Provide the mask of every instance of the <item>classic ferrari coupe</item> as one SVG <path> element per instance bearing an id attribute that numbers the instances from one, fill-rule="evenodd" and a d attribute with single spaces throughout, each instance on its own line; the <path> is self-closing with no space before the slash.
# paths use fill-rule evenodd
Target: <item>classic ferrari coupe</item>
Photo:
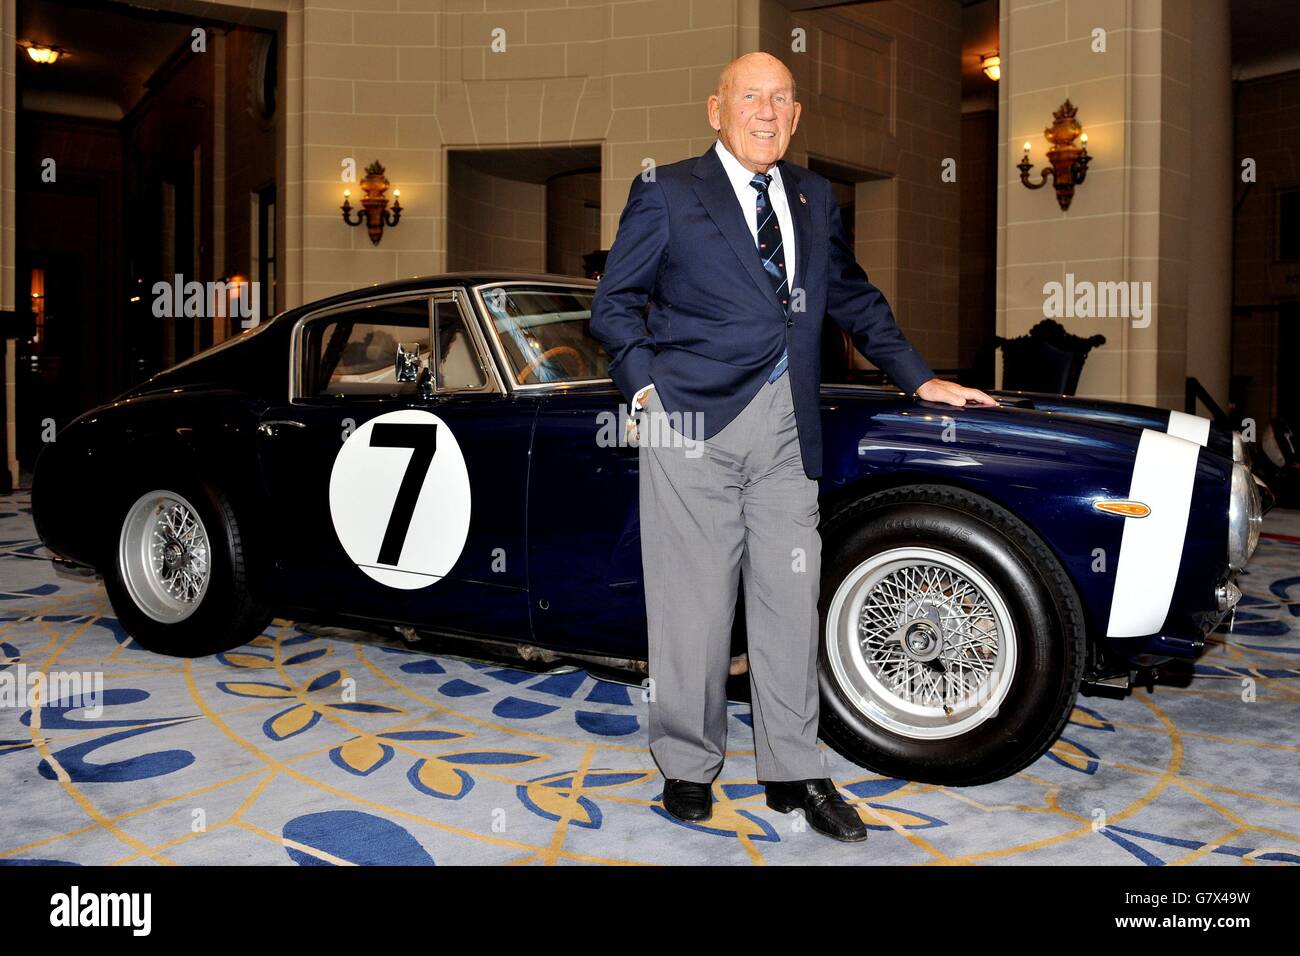
<path id="1" fill-rule="evenodd" d="M 595 282 L 551 275 L 451 274 L 372 287 L 294 308 L 163 372 L 65 426 L 37 460 L 32 496 L 37 532 L 59 562 L 98 569 L 122 626 L 141 646 L 164 655 L 203 656 L 247 643 L 277 615 L 293 620 L 471 639 L 493 653 L 644 671 L 647 654 L 638 516 L 638 449 L 624 438 L 625 403 L 607 375 L 607 354 L 588 331 Z M 1059 736 L 1081 688 L 1126 690 L 1140 669 L 1201 654 L 1206 638 L 1241 597 L 1233 578 L 1255 551 L 1268 492 L 1250 471 L 1241 436 L 1196 416 L 1145 407 L 1013 392 L 996 392 L 1000 406 L 957 408 L 912 400 L 893 388 L 829 382 L 821 390 L 826 464 L 821 484 L 821 736 L 843 756 L 885 775 L 955 786 L 1005 778 L 1040 757 Z"/>

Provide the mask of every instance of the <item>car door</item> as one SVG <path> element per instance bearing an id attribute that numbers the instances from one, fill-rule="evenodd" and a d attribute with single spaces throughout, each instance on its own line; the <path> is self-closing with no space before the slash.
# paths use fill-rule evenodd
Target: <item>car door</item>
<path id="1" fill-rule="evenodd" d="M 542 399 L 536 425 L 530 483 L 529 538 L 534 633 L 538 643 L 618 657 L 643 658 L 646 652 L 645 604 L 640 545 L 638 448 L 616 441 L 623 428 L 621 396 L 612 388 L 553 393 Z"/>
<path id="2" fill-rule="evenodd" d="M 416 295 L 398 295 L 332 308 L 300 318 L 292 336 L 291 387 L 286 403 L 267 409 L 258 427 L 262 477 L 282 531 L 275 563 L 282 592 L 295 610 L 421 626 L 432 630 L 523 640 L 529 634 L 525 542 L 526 473 L 535 402 L 508 397 L 488 359 L 468 300 L 461 289 L 449 288 Z M 431 377 L 428 389 L 397 380 L 394 362 L 398 344 L 418 352 Z"/>

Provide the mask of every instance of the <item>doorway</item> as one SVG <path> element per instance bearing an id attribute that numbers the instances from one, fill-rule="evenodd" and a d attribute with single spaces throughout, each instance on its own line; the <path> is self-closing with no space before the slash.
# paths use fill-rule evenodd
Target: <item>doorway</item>
<path id="1" fill-rule="evenodd" d="M 176 316 L 166 309 L 156 286 L 182 281 L 238 283 L 260 269 L 274 269 L 274 232 L 264 232 L 257 202 L 274 213 L 277 184 L 277 87 L 282 77 L 280 14 L 241 15 L 243 24 L 218 19 L 227 9 L 212 3 L 199 18 L 134 3 L 73 0 L 16 0 L 18 42 L 67 51 L 52 63 L 38 63 L 17 51 L 17 83 L 15 245 L 17 336 L 13 348 L 13 459 L 7 463 L 19 485 L 28 485 L 38 451 L 72 418 L 241 329 L 224 314 Z M 262 314 L 274 307 L 273 280 Z"/>
<path id="2" fill-rule="evenodd" d="M 449 271 L 522 272 L 585 276 L 584 259 L 600 247 L 600 145 L 577 146 L 470 149 L 448 150 L 448 192 L 447 259 Z"/>

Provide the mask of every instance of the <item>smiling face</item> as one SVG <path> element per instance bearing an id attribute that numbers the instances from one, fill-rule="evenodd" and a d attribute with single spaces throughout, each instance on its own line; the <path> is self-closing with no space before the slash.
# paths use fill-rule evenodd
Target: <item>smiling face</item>
<path id="1" fill-rule="evenodd" d="M 793 76 L 781 61 L 766 53 L 750 53 L 727 65 L 720 77 L 718 89 L 708 100 L 709 121 L 726 148 L 748 169 L 754 172 L 765 172 L 783 156 L 797 127 L 801 106 L 795 99 Z"/>

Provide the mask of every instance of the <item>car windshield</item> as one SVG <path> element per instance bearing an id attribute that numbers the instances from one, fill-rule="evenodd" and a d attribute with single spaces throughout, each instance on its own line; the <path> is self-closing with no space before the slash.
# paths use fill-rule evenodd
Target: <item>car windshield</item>
<path id="1" fill-rule="evenodd" d="M 503 284 L 479 289 L 517 385 L 608 379 L 608 355 L 603 345 L 590 334 L 591 307 L 595 289 L 590 287 L 537 284 Z"/>

